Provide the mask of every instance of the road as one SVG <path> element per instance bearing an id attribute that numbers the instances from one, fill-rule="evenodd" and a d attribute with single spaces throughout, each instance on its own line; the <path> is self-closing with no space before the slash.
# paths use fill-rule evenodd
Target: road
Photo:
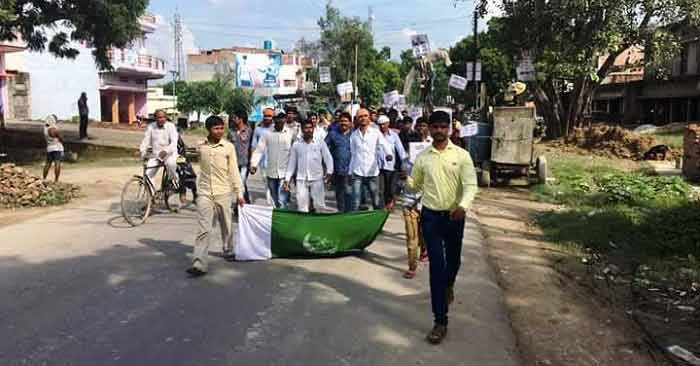
<path id="1" fill-rule="evenodd" d="M 431 346 L 423 339 L 432 324 L 426 266 L 413 281 L 402 279 L 405 257 L 403 221 L 398 213 L 392 214 L 377 242 L 363 255 L 334 259 L 312 260 L 277 260 L 253 263 L 229 263 L 214 257 L 208 277 L 190 280 L 184 272 L 188 265 L 196 230 L 195 211 L 185 209 L 177 214 L 157 214 L 143 227 L 129 228 L 118 215 L 118 196 L 106 196 L 93 203 L 85 202 L 0 229 L 0 365 L 424 365 L 455 365 L 506 366 L 518 364 L 515 341 L 501 291 L 486 260 L 481 234 L 475 220 L 468 221 L 462 270 L 456 286 L 457 301 L 451 310 L 450 334 L 441 346 Z M 212 255 L 219 255 L 218 243 L 212 246 Z"/>

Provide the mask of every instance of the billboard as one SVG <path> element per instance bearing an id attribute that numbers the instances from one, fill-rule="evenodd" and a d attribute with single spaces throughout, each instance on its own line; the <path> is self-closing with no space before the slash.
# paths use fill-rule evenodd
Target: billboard
<path id="1" fill-rule="evenodd" d="M 282 62 L 280 54 L 236 54 L 236 87 L 264 88 L 280 88 L 280 83 L 279 75 Z"/>

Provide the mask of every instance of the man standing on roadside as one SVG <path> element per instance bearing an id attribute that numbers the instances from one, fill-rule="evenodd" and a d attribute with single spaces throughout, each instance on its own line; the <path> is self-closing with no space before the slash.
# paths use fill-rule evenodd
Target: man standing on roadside
<path id="1" fill-rule="evenodd" d="M 85 92 L 82 92 L 80 97 L 77 103 L 78 107 L 80 123 L 79 128 L 79 137 L 81 140 L 87 138 L 87 131 L 89 116 L 89 110 L 87 102 L 87 96 Z"/>
<path id="2" fill-rule="evenodd" d="M 251 129 L 248 124 L 248 114 L 244 111 L 236 111 L 229 117 L 234 127 L 229 132 L 229 139 L 233 144 L 236 150 L 238 165 L 239 170 L 244 189 L 244 196 L 246 203 L 250 203 L 250 200 L 247 185 L 249 163 L 251 150 L 250 150 L 252 134 Z"/>
<path id="3" fill-rule="evenodd" d="M 285 128 L 285 124 L 287 120 L 285 113 L 280 113 L 275 120 L 273 130 L 263 135 L 254 152 L 251 159 L 251 174 L 255 174 L 257 171 L 263 156 L 266 156 L 266 166 L 264 169 L 264 174 L 272 199 L 275 208 L 286 208 L 289 201 L 289 192 L 284 189 L 283 182 L 286 173 L 293 140 L 292 136 Z"/>
<path id="4" fill-rule="evenodd" d="M 380 130 L 383 136 L 392 147 L 395 158 L 391 160 L 387 161 L 383 154 L 380 154 L 380 175 L 383 185 L 383 195 L 384 205 L 389 208 L 393 208 L 396 196 L 399 192 L 399 177 L 398 170 L 408 162 L 408 156 L 405 151 L 397 133 L 390 129 L 390 121 L 388 117 L 384 116 L 380 116 L 377 121 Z"/>
<path id="5" fill-rule="evenodd" d="M 370 116 L 369 111 L 365 108 L 360 108 L 357 113 L 358 128 L 351 134 L 351 154 L 350 171 L 352 175 L 352 211 L 359 211 L 362 195 L 362 191 L 367 190 L 374 210 L 380 208 L 378 189 L 378 177 L 379 173 L 378 158 L 382 154 L 387 162 L 393 161 L 393 148 L 386 140 L 379 130 L 375 128 L 370 128 Z"/>
<path id="6" fill-rule="evenodd" d="M 296 187 L 298 211 L 303 212 L 309 212 L 309 195 L 313 200 L 314 206 L 322 211 L 326 209 L 325 202 L 325 191 L 324 182 L 330 179 L 333 169 L 333 160 L 329 151 L 324 141 L 318 141 L 314 140 L 314 127 L 312 121 L 308 120 L 302 124 L 302 131 L 303 141 L 293 144 L 285 178 L 284 185 L 285 190 L 289 191 L 289 183 L 294 175 L 296 178 Z M 324 175 L 324 165 L 326 170 Z"/>
<path id="7" fill-rule="evenodd" d="M 208 251 L 210 243 L 209 237 L 213 227 L 213 219 L 218 220 L 222 237 L 224 259 L 234 260 L 231 205 L 234 198 L 241 207 L 245 204 L 242 184 L 234 145 L 224 139 L 225 129 L 224 121 L 219 116 L 211 116 L 205 122 L 209 137 L 198 146 L 200 158 L 200 174 L 198 184 L 198 192 L 197 205 L 199 229 L 194 250 L 192 266 L 187 271 L 192 277 L 198 277 L 208 273 Z"/>
<path id="8" fill-rule="evenodd" d="M 47 121 L 44 127 L 44 135 L 47 146 L 47 157 L 43 172 L 43 179 L 46 180 L 52 164 L 54 167 L 54 181 L 58 183 L 61 174 L 62 162 L 64 158 L 64 153 L 63 138 L 58 127 L 55 116 L 51 116 Z"/>
<path id="9" fill-rule="evenodd" d="M 414 191 L 423 193 L 422 204 L 421 225 L 430 262 L 430 281 L 432 309 L 434 314 L 434 326 L 426 338 L 432 344 L 439 344 L 447 334 L 448 316 L 448 308 L 454 299 L 454 285 L 461 263 L 461 254 L 466 212 L 470 207 L 477 192 L 476 174 L 469 153 L 449 142 L 450 117 L 448 113 L 436 110 L 429 118 L 429 126 L 433 141 L 432 146 L 419 155 L 413 167 L 412 174 L 407 181 L 407 187 Z"/>
<path id="10" fill-rule="evenodd" d="M 336 130 L 330 130 L 325 140 L 333 159 L 334 171 L 332 179 L 332 183 L 334 187 L 338 212 L 350 212 L 352 205 L 351 176 L 349 170 L 351 155 L 350 141 L 352 122 L 352 118 L 349 113 L 344 112 L 340 114 L 338 125 L 340 127 Z"/>

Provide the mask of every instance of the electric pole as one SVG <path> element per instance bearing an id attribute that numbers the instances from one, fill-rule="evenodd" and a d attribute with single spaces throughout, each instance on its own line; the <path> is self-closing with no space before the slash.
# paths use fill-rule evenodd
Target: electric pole
<path id="1" fill-rule="evenodd" d="M 479 53 L 478 32 L 478 12 L 479 11 L 475 10 L 473 20 L 473 29 L 474 51 L 474 58 L 472 72 L 472 79 L 474 83 L 474 107 L 476 111 L 478 109 L 479 93 L 479 82 L 475 79 L 477 79 L 477 65 Z"/>

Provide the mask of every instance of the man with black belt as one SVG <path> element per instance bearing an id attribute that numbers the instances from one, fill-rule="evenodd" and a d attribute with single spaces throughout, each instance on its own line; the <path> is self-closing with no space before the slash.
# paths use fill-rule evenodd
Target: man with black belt
<path id="1" fill-rule="evenodd" d="M 454 285 L 461 263 L 461 252 L 466 212 L 470 207 L 478 190 L 475 171 L 469 153 L 451 143 L 449 139 L 449 132 L 451 121 L 448 113 L 438 110 L 429 117 L 429 127 L 433 140 L 432 146 L 417 157 L 411 176 L 407 181 L 407 187 L 416 192 L 422 192 L 421 226 L 428 252 L 430 263 L 430 281 L 432 309 L 434 314 L 434 326 L 427 336 L 427 340 L 433 344 L 439 344 L 447 334 L 448 307 L 454 299 Z"/>

